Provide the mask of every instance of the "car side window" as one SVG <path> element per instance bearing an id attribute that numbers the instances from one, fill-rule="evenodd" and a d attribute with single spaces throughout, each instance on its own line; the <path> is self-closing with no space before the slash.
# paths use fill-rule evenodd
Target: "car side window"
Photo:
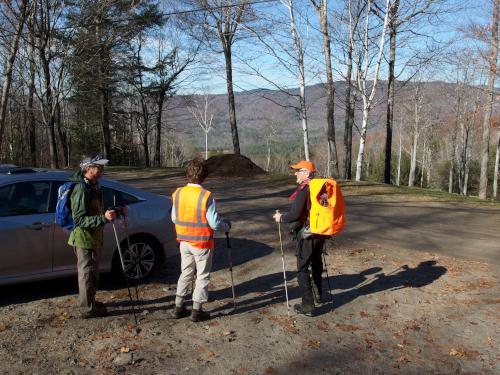
<path id="1" fill-rule="evenodd" d="M 0 201 L 2 201 L 0 212 L 0 216 L 12 216 L 38 214 L 48 212 L 48 208 L 50 187 L 50 182 L 44 181 L 31 181 L 29 182 L 21 182 L 5 186 L 0 189 Z"/>
<path id="2" fill-rule="evenodd" d="M 121 191 L 106 187 L 102 187 L 104 205 L 104 209 L 115 206 L 125 206 L 130 205 L 139 201 L 139 199 L 127 193 Z"/>

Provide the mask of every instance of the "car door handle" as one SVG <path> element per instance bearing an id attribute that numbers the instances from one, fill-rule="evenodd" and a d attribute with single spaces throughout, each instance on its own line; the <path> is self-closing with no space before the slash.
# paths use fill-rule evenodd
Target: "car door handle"
<path id="1" fill-rule="evenodd" d="M 40 222 L 35 222 L 30 225 L 27 226 L 27 228 L 35 230 L 42 230 L 44 228 L 50 227 L 51 225 L 51 224 Z"/>

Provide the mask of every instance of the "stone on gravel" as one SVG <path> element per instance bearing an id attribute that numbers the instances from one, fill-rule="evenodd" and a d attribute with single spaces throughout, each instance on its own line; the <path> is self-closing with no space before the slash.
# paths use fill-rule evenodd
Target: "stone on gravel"
<path id="1" fill-rule="evenodd" d="M 122 366 L 129 365 L 133 363 L 133 353 L 129 352 L 125 352 L 127 353 L 120 353 L 113 361 L 114 364 L 117 365 Z"/>

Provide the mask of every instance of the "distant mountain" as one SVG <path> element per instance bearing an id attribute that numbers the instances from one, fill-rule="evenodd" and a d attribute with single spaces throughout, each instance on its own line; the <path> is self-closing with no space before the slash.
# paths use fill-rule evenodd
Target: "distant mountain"
<path id="1" fill-rule="evenodd" d="M 241 146 L 264 143 L 273 122 L 277 130 L 277 138 L 286 141 L 301 140 L 301 123 L 296 109 L 298 105 L 298 89 L 292 90 L 289 95 L 279 91 L 263 89 L 235 93 L 237 122 Z M 426 115 L 432 117 L 434 122 L 448 118 L 454 118 L 455 99 L 457 84 L 436 81 L 421 84 L 421 90 L 424 100 L 427 104 Z M 204 134 L 185 107 L 186 97 L 175 97 L 170 101 L 168 116 L 168 125 L 178 133 L 184 134 L 200 146 L 204 145 Z M 231 135 L 228 115 L 226 95 L 214 95 L 210 97 L 214 118 L 215 130 L 209 133 L 209 148 L 231 148 Z M 322 83 L 306 87 L 306 98 L 308 105 L 308 125 L 312 139 L 323 136 L 326 125 L 325 116 L 325 87 Z M 370 114 L 370 132 L 385 131 L 387 81 L 380 81 L 376 95 L 376 102 Z M 401 108 L 410 108 L 415 99 L 415 87 L 412 83 L 405 84 L 397 81 L 395 102 L 396 114 L 396 121 L 400 121 Z M 344 125 L 344 101 L 345 91 L 344 82 L 338 81 L 334 83 L 335 91 L 335 123 L 337 136 L 342 138 Z M 470 95 L 476 97 L 479 87 L 470 87 Z M 356 115 L 357 122 L 361 124 L 361 111 L 357 110 Z M 194 97 L 201 101 L 203 97 Z"/>

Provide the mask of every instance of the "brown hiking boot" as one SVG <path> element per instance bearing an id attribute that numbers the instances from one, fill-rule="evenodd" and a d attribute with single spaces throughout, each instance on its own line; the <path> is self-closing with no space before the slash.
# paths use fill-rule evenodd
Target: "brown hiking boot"
<path id="1" fill-rule="evenodd" d="M 100 307 L 95 309 L 91 311 L 87 311 L 83 312 L 80 313 L 80 318 L 83 319 L 87 319 L 99 317 L 104 317 L 109 315 L 107 309 L 103 306 Z"/>
<path id="2" fill-rule="evenodd" d="M 313 317 L 314 315 L 314 307 L 310 306 L 305 306 L 302 304 L 295 304 L 294 307 L 294 311 L 299 314 L 305 315 L 309 317 Z"/>
<path id="3" fill-rule="evenodd" d="M 186 317 L 189 315 L 189 311 L 183 306 L 181 307 L 175 306 L 174 310 L 172 312 L 172 316 L 174 319 L 178 319 Z"/>
<path id="4" fill-rule="evenodd" d="M 191 316 L 191 320 L 194 322 L 204 321 L 210 319 L 210 314 L 200 309 L 200 310 L 193 309 L 192 312 Z"/>

